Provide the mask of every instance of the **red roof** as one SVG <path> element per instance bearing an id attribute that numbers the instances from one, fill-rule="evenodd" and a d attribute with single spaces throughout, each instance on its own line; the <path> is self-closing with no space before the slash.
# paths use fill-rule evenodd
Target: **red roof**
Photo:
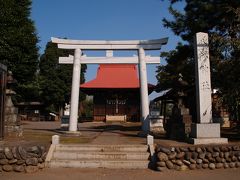
<path id="1" fill-rule="evenodd" d="M 117 65 L 101 64 L 103 65 L 99 65 L 96 78 L 81 85 L 81 88 L 130 88 L 140 88 L 139 84 L 138 73 L 136 65 L 131 65 L 125 64 Z M 152 87 L 153 85 L 148 84 Z"/>

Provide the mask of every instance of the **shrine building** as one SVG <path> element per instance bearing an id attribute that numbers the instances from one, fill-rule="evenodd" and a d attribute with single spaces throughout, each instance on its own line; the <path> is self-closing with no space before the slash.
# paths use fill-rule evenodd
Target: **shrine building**
<path id="1" fill-rule="evenodd" d="M 100 64 L 97 73 L 96 78 L 81 85 L 81 91 L 89 95 L 93 95 L 93 120 L 96 121 L 140 121 L 140 88 L 138 74 L 137 66 L 134 64 Z M 155 85 L 148 84 L 148 91 L 150 95 L 154 89 Z"/>

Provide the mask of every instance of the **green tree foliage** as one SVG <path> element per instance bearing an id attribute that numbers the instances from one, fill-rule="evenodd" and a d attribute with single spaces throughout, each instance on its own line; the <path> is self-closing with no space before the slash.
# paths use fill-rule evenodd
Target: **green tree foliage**
<path id="1" fill-rule="evenodd" d="M 35 74 L 37 69 L 38 63 L 38 49 L 37 45 L 38 39 L 36 34 L 35 27 L 33 22 L 30 18 L 31 2 L 30 0 L 0 0 L 0 62 L 8 66 L 8 70 L 13 71 L 13 77 L 17 80 L 17 84 L 15 88 L 20 99 L 21 100 L 28 100 L 32 99 L 37 98 L 37 88 L 36 83 L 33 83 L 36 77 Z"/>
<path id="2" fill-rule="evenodd" d="M 87 98 L 83 101 L 82 102 L 83 112 L 81 112 L 81 117 L 82 115 L 83 119 L 87 117 L 88 118 L 92 118 L 93 116 L 93 99 L 87 99 Z"/>
<path id="3" fill-rule="evenodd" d="M 48 42 L 44 54 L 40 58 L 40 66 L 39 64 L 40 69 L 39 76 L 40 92 L 40 96 L 42 100 L 45 105 L 47 111 L 58 112 L 60 108 L 64 107 L 64 103 L 69 103 L 70 99 L 71 88 L 72 80 L 72 71 L 73 65 L 61 64 L 58 63 L 58 58 L 61 56 L 68 56 L 69 54 L 73 55 L 74 54 L 73 50 L 68 50 L 58 49 L 56 44 Z M 84 74 L 86 71 L 86 65 L 81 65 L 81 84 L 86 80 Z M 85 95 L 80 92 L 80 101 L 85 100 Z"/>
<path id="4" fill-rule="evenodd" d="M 158 73 L 157 77 L 159 82 L 159 90 L 163 90 L 170 87 L 174 88 L 176 79 L 180 72 L 183 76 L 183 80 L 187 81 L 190 85 L 194 85 L 194 66 L 193 39 L 196 32 L 205 32 L 209 34 L 210 56 L 212 79 L 212 84 L 213 88 L 218 88 L 223 94 L 225 102 L 227 102 L 230 107 L 236 107 L 236 100 L 240 98 L 240 67 L 239 69 L 240 61 L 240 0 L 186 0 L 186 5 L 183 12 L 174 9 L 174 4 L 182 0 L 171 0 L 171 4 L 168 11 L 173 15 L 174 20 L 163 19 L 164 26 L 171 29 L 175 34 L 179 36 L 185 41 L 185 45 L 179 44 L 178 45 L 175 50 L 161 54 L 165 58 L 168 64 L 165 66 L 160 66 L 157 71 Z"/>
<path id="5" fill-rule="evenodd" d="M 189 86 L 192 86 L 194 83 L 194 63 L 192 57 L 191 59 L 193 51 L 191 51 L 190 46 L 186 45 L 183 45 L 179 43 L 175 50 L 173 50 L 169 52 L 164 52 L 160 55 L 166 58 L 167 64 L 166 66 L 162 65 L 158 67 L 157 73 L 158 85 L 158 89 L 159 91 L 166 90 L 172 88 L 176 88 L 174 89 L 181 88 L 181 87 L 177 86 L 179 85 L 179 79 L 181 78 L 188 83 Z"/>

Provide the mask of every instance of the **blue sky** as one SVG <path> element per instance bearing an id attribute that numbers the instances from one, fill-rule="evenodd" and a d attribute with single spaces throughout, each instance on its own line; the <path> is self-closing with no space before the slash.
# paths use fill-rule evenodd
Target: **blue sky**
<path id="1" fill-rule="evenodd" d="M 169 41 L 167 45 L 163 46 L 160 51 L 145 53 L 153 55 L 159 56 L 160 52 L 172 50 L 181 39 L 175 36 L 170 29 L 163 28 L 162 21 L 163 17 L 171 18 L 168 11 L 169 4 L 168 0 L 163 1 L 161 0 L 33 0 L 32 9 L 32 18 L 35 23 L 40 41 L 39 44 L 40 50 L 40 54 L 44 53 L 45 46 L 51 37 L 65 37 L 71 39 L 100 40 L 122 40 L 155 39 L 169 37 Z M 148 81 L 153 84 L 156 84 L 156 65 L 148 65 L 147 69 L 148 71 Z M 90 80 L 94 78 L 96 74 L 97 65 L 92 65 L 87 67 L 86 80 Z M 90 56 L 103 55 L 101 52 L 85 52 Z M 182 9 L 185 3 L 178 3 L 175 7 Z M 125 52 L 127 53 L 116 53 L 117 56 L 130 55 L 133 54 Z M 158 94 L 154 94 L 149 97 L 154 98 Z"/>

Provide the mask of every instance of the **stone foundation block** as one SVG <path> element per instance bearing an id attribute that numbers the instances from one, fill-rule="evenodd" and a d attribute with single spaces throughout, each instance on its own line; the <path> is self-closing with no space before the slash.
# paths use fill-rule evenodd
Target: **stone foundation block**
<path id="1" fill-rule="evenodd" d="M 228 139 L 226 138 L 221 138 L 220 135 L 220 123 L 203 123 L 201 124 L 192 124 L 191 127 L 191 132 L 189 142 L 193 144 L 223 144 L 228 143 Z"/>
<path id="2" fill-rule="evenodd" d="M 191 134 L 190 134 L 192 138 L 220 138 L 220 124 L 218 123 L 204 123 L 200 124 L 191 124 Z"/>

